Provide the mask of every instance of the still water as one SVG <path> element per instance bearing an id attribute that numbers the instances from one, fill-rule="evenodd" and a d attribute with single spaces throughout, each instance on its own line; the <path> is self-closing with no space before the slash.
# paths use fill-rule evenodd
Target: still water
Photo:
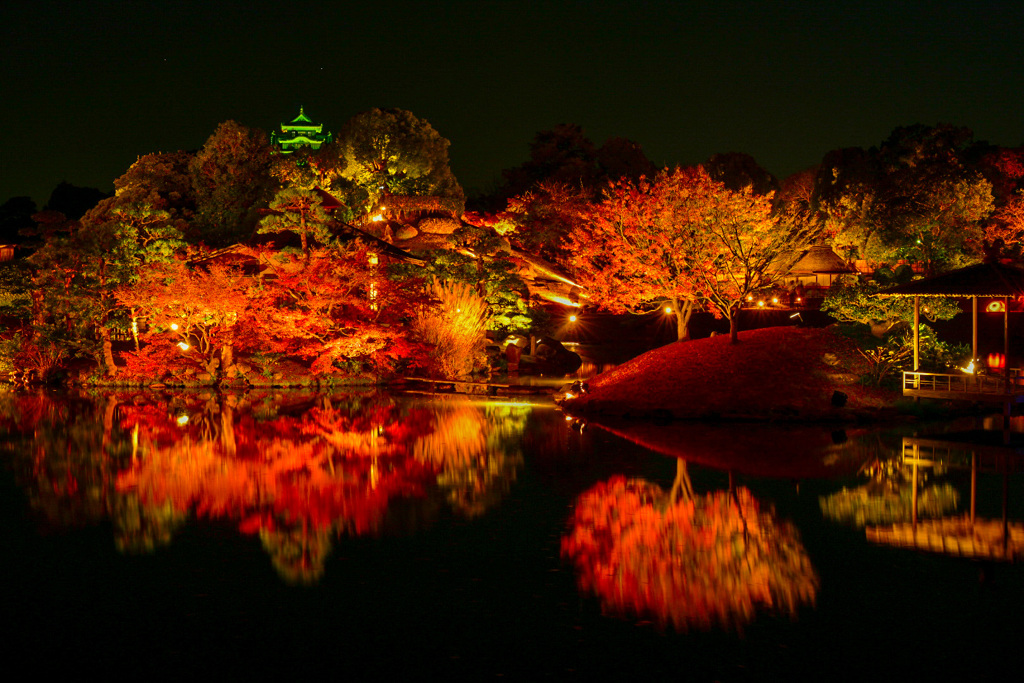
<path id="1" fill-rule="evenodd" d="M 546 401 L 394 396 L 368 390 L 327 395 L 275 392 L 228 395 L 113 393 L 92 398 L 0 392 L 0 485 L 7 662 L 24 662 L 35 672 L 168 678 L 180 674 L 260 679 L 324 674 L 354 680 L 441 675 L 457 679 L 630 678 L 717 680 L 890 679 L 994 676 L 1024 663 L 1018 634 L 1024 631 L 1024 572 L 1019 564 L 1024 493 L 1014 458 L 970 453 L 968 448 L 916 451 L 917 468 L 902 457 L 904 437 L 953 430 L 957 425 L 870 430 L 744 425 L 572 424 Z"/>

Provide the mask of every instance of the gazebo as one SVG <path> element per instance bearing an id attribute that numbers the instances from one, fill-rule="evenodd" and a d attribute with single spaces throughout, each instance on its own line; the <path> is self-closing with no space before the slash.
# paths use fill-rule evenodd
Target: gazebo
<path id="1" fill-rule="evenodd" d="M 834 282 L 836 278 L 842 275 L 856 273 L 856 269 L 852 267 L 827 245 L 814 245 L 803 252 L 797 261 L 789 269 L 784 279 L 787 284 L 800 285 L 825 288 L 830 287 Z"/>
<path id="2" fill-rule="evenodd" d="M 1024 399 L 1024 386 L 1018 373 L 1012 373 L 1009 362 L 1009 299 L 1024 296 L 1024 269 L 994 260 L 889 288 L 878 293 L 883 296 L 914 296 L 914 371 L 904 373 L 903 394 L 907 396 L 1002 402 L 1008 410 L 1010 404 Z M 972 300 L 972 360 L 978 362 L 978 298 L 1001 299 L 1001 307 L 1004 319 L 1004 342 L 1003 347 L 1004 371 L 1002 375 L 961 374 L 920 373 L 920 300 L 921 296 L 967 298 Z"/>

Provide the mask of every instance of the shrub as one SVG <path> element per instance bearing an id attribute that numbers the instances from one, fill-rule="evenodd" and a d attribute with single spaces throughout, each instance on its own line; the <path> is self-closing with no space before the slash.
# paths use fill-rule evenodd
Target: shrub
<path id="1" fill-rule="evenodd" d="M 438 303 L 423 311 L 414 323 L 416 334 L 433 348 L 432 356 L 435 372 L 444 378 L 456 378 L 470 375 L 475 368 L 485 362 L 486 331 L 489 317 L 486 301 L 468 283 L 435 281 L 429 287 L 430 294 Z"/>

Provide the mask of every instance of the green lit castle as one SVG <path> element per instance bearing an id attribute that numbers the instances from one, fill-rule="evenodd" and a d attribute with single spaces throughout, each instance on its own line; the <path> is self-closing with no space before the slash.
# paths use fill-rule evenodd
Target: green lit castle
<path id="1" fill-rule="evenodd" d="M 315 150 L 323 144 L 331 142 L 334 138 L 331 132 L 323 130 L 323 124 L 315 124 L 305 115 L 302 106 L 298 116 L 290 122 L 280 124 L 280 132 L 274 131 L 271 135 L 271 144 L 283 154 L 291 153 L 303 146 L 308 146 Z"/>

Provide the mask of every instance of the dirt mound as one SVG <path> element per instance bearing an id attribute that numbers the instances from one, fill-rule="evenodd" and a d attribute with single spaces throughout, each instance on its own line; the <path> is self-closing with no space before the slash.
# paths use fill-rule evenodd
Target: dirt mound
<path id="1" fill-rule="evenodd" d="M 570 413 L 635 417 L 754 419 L 847 419 L 885 407 L 898 397 L 894 392 L 861 386 L 857 378 L 868 369 L 852 341 L 838 334 L 833 328 L 776 327 L 740 332 L 740 344 L 732 345 L 727 335 L 672 344 L 650 351 L 588 381 L 588 393 L 563 404 Z M 837 391 L 845 395 L 845 401 L 835 400 Z"/>

